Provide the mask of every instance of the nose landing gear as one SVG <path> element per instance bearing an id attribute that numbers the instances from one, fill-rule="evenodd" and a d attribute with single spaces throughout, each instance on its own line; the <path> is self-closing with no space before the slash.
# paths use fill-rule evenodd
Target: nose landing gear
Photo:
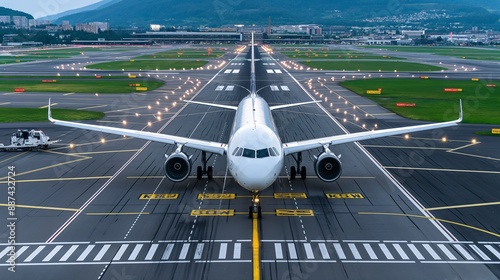
<path id="1" fill-rule="evenodd" d="M 260 192 L 256 191 L 254 191 L 250 194 L 252 194 L 252 206 L 249 207 L 249 218 L 251 219 L 256 218 L 260 219 L 262 215 L 260 203 Z"/>

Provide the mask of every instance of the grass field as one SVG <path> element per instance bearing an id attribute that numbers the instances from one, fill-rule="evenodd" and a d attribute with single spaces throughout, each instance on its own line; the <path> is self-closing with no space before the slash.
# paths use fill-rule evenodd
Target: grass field
<path id="1" fill-rule="evenodd" d="M 153 79 L 145 78 L 130 79 L 122 77 L 119 79 L 97 79 L 93 77 L 79 77 L 67 78 L 55 77 L 39 79 L 30 77 L 11 77 L 7 79 L 0 79 L 0 91 L 7 92 L 14 92 L 16 88 L 24 88 L 26 92 L 56 92 L 67 93 L 71 92 L 80 93 L 131 93 L 136 92 L 136 87 L 129 86 L 129 84 L 140 84 L 141 87 L 146 87 L 150 90 L 154 90 L 164 85 L 163 81 Z M 56 80 L 56 83 L 43 83 L 42 79 Z"/>
<path id="2" fill-rule="evenodd" d="M 48 121 L 47 116 L 47 109 L 31 108 L 0 108 L 0 122 L 31 122 Z M 88 111 L 80 110 L 72 110 L 52 108 L 52 115 L 56 118 L 62 120 L 90 120 L 99 119 L 103 118 L 105 114 L 101 112 Z"/>
<path id="3" fill-rule="evenodd" d="M 491 124 L 500 124 L 500 115 L 498 112 L 498 107 L 500 103 L 500 90 L 495 87 L 486 87 L 486 84 L 496 84 L 500 89 L 500 81 L 476 82 L 468 80 L 447 80 L 433 79 L 425 80 L 416 78 L 414 79 L 371 79 L 346 81 L 339 84 L 378 103 L 388 109 L 406 118 L 439 122 L 452 120 L 458 118 L 458 109 L 459 99 L 463 100 L 464 118 L 464 123 Z M 396 102 L 416 103 L 416 107 L 397 107 Z M 378 95 L 365 94 L 367 90 L 375 90 L 382 87 L 382 93 Z M 444 92 L 444 88 L 461 88 L 463 92 Z"/>
<path id="4" fill-rule="evenodd" d="M 385 59 L 389 60 L 400 59 L 404 59 L 395 57 L 378 55 L 367 53 L 351 51 L 343 50 L 316 50 L 309 50 L 281 51 L 281 55 L 282 54 L 290 58 L 303 59 L 338 59 Z"/>
<path id="5" fill-rule="evenodd" d="M 429 47 L 423 46 L 419 47 L 405 46 L 368 46 L 365 48 L 372 48 L 392 50 L 392 51 L 407 52 L 430 53 L 438 55 L 452 56 L 460 58 L 468 59 L 481 60 L 500 60 L 500 50 L 496 49 L 458 47 Z"/>
<path id="6" fill-rule="evenodd" d="M 415 63 L 408 62 L 388 61 L 319 61 L 313 61 L 309 60 L 307 61 L 299 61 L 303 64 L 312 68 L 327 70 L 336 70 L 340 71 L 344 70 L 349 71 L 376 71 L 393 72 L 396 70 L 402 72 L 408 71 L 409 72 L 436 71 L 445 70 L 446 68 L 437 67 L 437 66 Z"/>
<path id="7" fill-rule="evenodd" d="M 195 60 L 135 60 L 131 61 L 122 61 L 108 62 L 89 65 L 86 67 L 89 69 L 112 70 L 140 70 L 138 69 L 147 70 L 161 70 L 184 69 L 182 68 L 188 69 L 201 67 L 208 63 L 207 61 Z"/>
<path id="8" fill-rule="evenodd" d="M 180 50 L 161 52 L 151 55 L 145 55 L 133 58 L 137 60 L 150 59 L 180 59 L 178 58 L 185 59 L 200 59 L 217 58 L 221 56 L 227 52 L 218 50 L 213 50 L 209 55 L 207 49 L 180 49 Z"/>

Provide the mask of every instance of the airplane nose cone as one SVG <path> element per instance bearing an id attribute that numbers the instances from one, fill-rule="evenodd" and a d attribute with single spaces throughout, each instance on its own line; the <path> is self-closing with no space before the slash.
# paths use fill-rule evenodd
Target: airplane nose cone
<path id="1" fill-rule="evenodd" d="M 250 191 L 261 191 L 268 187 L 275 181 L 279 174 L 279 169 L 277 172 L 276 166 L 278 166 L 278 162 L 270 158 L 268 159 L 254 159 L 249 161 L 249 164 L 244 165 L 238 172 L 236 176 L 237 181 L 241 186 Z"/>

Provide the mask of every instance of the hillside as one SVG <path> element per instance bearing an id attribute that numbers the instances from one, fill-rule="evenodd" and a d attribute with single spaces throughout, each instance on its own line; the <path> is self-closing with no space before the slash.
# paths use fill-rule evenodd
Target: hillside
<path id="1" fill-rule="evenodd" d="M 33 19 L 33 16 L 27 13 L 26 13 L 20 11 L 14 10 L 8 8 L 0 7 L 0 15 L 7 16 L 24 16 L 28 18 L 29 19 Z"/>
<path id="2" fill-rule="evenodd" d="M 57 19 L 75 14 L 104 8 L 117 3 L 121 1 L 122 0 L 103 0 L 101 1 L 81 8 L 70 10 L 60 13 L 40 18 L 40 20 L 48 20 L 60 23 Z"/>
<path id="3" fill-rule="evenodd" d="M 426 11 L 441 11 L 445 9 L 448 14 L 474 21 L 490 23 L 498 20 L 498 16 L 490 14 L 485 8 L 500 10 L 500 2 L 496 1 L 474 0 L 419 0 L 407 0 L 402 2 L 389 0 L 357 0 L 353 1 L 345 0 L 330 1 L 318 0 L 276 0 L 271 2 L 266 0 L 238 1 L 221 0 L 213 1 L 187 0 L 183 1 L 169 0 L 160 1 L 154 0 L 122 0 L 122 1 L 94 11 L 79 13 L 61 18 L 60 20 L 69 20 L 73 22 L 104 21 L 108 18 L 112 26 L 145 26 L 151 23 L 170 25 L 186 25 L 195 26 L 202 25 L 219 26 L 225 24 L 266 24 L 268 16 L 272 17 L 273 24 L 299 24 L 303 23 L 336 24 L 343 24 L 358 23 L 368 18 L 379 17 L 387 17 Z"/>

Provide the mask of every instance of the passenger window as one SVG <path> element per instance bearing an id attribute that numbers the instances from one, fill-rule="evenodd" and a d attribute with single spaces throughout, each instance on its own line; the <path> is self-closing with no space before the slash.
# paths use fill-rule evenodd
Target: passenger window
<path id="1" fill-rule="evenodd" d="M 257 150 L 257 158 L 262 158 L 269 157 L 269 152 L 267 148 L 265 149 Z"/>
<path id="2" fill-rule="evenodd" d="M 251 158 L 255 158 L 255 150 L 247 149 L 246 149 L 247 148 L 243 149 L 243 157 Z"/>

